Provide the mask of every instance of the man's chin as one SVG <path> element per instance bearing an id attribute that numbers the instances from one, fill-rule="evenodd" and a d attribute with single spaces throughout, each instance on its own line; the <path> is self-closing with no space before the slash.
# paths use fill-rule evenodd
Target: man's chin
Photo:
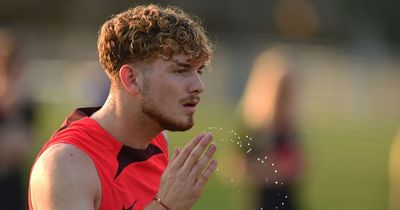
<path id="1" fill-rule="evenodd" d="M 166 130 L 173 131 L 186 131 L 192 128 L 194 124 L 195 123 L 190 123 L 183 125 L 184 124 L 175 125 L 171 125 L 165 128 Z"/>
<path id="2" fill-rule="evenodd" d="M 194 121 L 193 117 L 189 117 L 189 118 L 184 119 L 186 120 L 172 122 L 172 120 L 170 123 L 164 124 L 165 126 L 163 127 L 167 130 L 172 131 L 186 131 L 190 129 L 194 126 Z"/>

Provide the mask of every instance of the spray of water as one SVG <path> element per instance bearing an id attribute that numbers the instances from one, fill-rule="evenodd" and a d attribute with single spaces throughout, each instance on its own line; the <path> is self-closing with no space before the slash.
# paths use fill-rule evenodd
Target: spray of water
<path id="1" fill-rule="evenodd" d="M 215 139 L 215 143 L 219 147 L 224 147 L 224 144 L 228 144 L 236 146 L 239 150 L 243 151 L 243 156 L 248 156 L 256 154 L 257 149 L 252 142 L 256 142 L 258 140 L 248 135 L 242 135 L 238 132 L 231 129 L 225 129 L 221 127 L 213 126 L 209 126 L 205 132 L 209 132 L 213 133 Z M 249 164 L 253 166 L 264 167 L 270 167 L 277 176 L 279 176 L 278 171 L 276 168 L 276 163 L 267 161 L 269 156 L 267 153 L 255 158 L 256 161 L 253 161 Z M 281 184 L 279 185 L 284 185 L 284 183 L 277 180 L 271 177 L 265 177 L 265 181 L 267 186 L 276 185 Z M 289 197 L 285 195 L 281 203 L 277 203 L 276 209 L 279 209 L 279 206 L 284 206 L 286 201 L 283 201 Z M 233 185 L 237 184 L 234 178 L 227 178 L 230 180 L 226 183 Z M 216 170 L 217 173 L 222 173 L 223 169 L 219 166 Z M 236 191 L 238 194 L 242 193 L 240 189 Z M 262 210 L 263 208 L 259 209 Z"/>

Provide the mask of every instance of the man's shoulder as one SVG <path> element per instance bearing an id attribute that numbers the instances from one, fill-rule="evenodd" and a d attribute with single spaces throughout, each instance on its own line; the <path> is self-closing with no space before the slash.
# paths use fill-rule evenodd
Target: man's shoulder
<path id="1" fill-rule="evenodd" d="M 32 171 L 32 175 L 40 174 L 40 177 L 51 175 L 49 179 L 57 178 L 61 177 L 71 179 L 84 179 L 89 177 L 87 175 L 97 175 L 95 167 L 92 161 L 85 152 L 73 145 L 61 143 L 57 143 L 48 147 L 40 156 L 37 160 Z M 81 175 L 85 174 L 85 177 Z"/>
<path id="2" fill-rule="evenodd" d="M 81 150 L 73 145 L 60 143 L 52 145 L 44 151 L 42 155 L 38 158 L 32 170 L 30 182 L 30 187 L 32 203 L 38 203 L 49 197 L 64 198 L 75 200 L 76 196 L 82 196 L 90 198 L 96 198 L 101 187 L 99 178 L 94 165 L 90 158 Z"/>
<path id="3" fill-rule="evenodd" d="M 82 150 L 75 146 L 71 144 L 63 143 L 58 143 L 51 145 L 46 149 L 38 160 L 42 162 L 43 163 L 47 163 L 53 166 L 58 166 L 53 164 L 59 164 L 59 163 L 63 164 L 80 165 L 90 165 L 90 159 Z"/>

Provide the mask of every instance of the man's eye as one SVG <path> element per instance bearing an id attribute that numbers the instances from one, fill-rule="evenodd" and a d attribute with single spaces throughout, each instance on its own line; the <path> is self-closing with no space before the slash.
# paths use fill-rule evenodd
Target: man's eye
<path id="1" fill-rule="evenodd" d="M 176 70 L 175 73 L 178 74 L 183 74 L 187 72 L 184 70 Z"/>

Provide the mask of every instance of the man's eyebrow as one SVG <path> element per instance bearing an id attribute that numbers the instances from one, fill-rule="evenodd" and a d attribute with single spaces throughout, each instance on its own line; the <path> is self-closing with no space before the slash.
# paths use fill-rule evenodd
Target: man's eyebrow
<path id="1" fill-rule="evenodd" d="M 187 63 L 175 62 L 178 66 L 187 68 L 191 68 L 193 66 L 189 63 Z"/>
<path id="2" fill-rule="evenodd" d="M 187 68 L 191 68 L 194 66 L 192 64 L 188 63 L 175 62 L 178 66 Z M 206 65 L 202 65 L 197 69 L 199 70 L 204 68 L 205 66 Z"/>

